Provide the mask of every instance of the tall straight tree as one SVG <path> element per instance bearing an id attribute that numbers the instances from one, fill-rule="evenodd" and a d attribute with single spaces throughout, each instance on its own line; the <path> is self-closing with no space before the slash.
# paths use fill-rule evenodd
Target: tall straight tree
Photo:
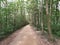
<path id="1" fill-rule="evenodd" d="M 43 25 L 43 0 L 42 0 L 40 4 L 40 10 L 41 22 L 41 26 L 42 32 L 44 32 Z"/>
<path id="2" fill-rule="evenodd" d="M 49 38 L 52 39 L 53 39 L 52 33 L 51 30 L 51 26 L 50 25 L 51 21 L 49 13 L 49 12 L 48 8 L 49 10 L 48 3 L 49 0 L 46 0 L 46 12 L 47 22 L 48 30 Z M 50 8 L 50 12 L 51 14 L 51 10 Z M 50 4 L 51 2 L 51 0 L 50 0 Z"/>
<path id="3" fill-rule="evenodd" d="M 0 31 L 2 26 L 1 23 L 1 0 L 0 2 Z"/>
<path id="4" fill-rule="evenodd" d="M 7 10 L 6 11 L 5 15 L 6 13 L 6 28 L 7 30 L 8 21 L 7 23 L 8 13 L 7 14 L 8 10 Z M 4 4 L 6 8 L 7 9 L 7 7 L 7 3 L 8 5 L 7 0 L 5 0 L 5 3 Z"/>

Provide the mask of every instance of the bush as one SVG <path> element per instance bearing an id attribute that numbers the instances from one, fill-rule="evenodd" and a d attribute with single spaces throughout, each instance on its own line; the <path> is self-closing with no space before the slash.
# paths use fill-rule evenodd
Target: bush
<path id="1" fill-rule="evenodd" d="M 7 18 L 7 22 L 6 22 L 5 18 L 6 20 L 6 18 L 2 17 L 4 19 L 0 22 L 3 22 L 1 23 L 0 24 L 2 24 L 0 28 L 0 40 L 6 37 L 11 34 L 11 33 L 24 26 L 27 24 L 28 24 L 24 17 L 25 16 L 20 15 L 19 17 L 19 15 L 15 17 L 15 19 L 12 18 L 14 17 Z"/>
<path id="2" fill-rule="evenodd" d="M 28 23 L 25 18 L 25 15 L 22 15 L 14 10 L 14 12 L 12 8 L 11 10 L 9 7 L 7 8 L 1 8 L 0 13 L 1 11 L 0 18 L 0 40 L 6 37 L 11 34 L 11 33 L 24 26 L 27 24 L 28 24 Z M 13 11 L 13 12 L 12 13 L 12 11 Z"/>
<path id="3" fill-rule="evenodd" d="M 60 37 L 60 25 L 59 24 L 55 24 L 53 25 L 52 26 L 52 31 L 53 35 Z"/>

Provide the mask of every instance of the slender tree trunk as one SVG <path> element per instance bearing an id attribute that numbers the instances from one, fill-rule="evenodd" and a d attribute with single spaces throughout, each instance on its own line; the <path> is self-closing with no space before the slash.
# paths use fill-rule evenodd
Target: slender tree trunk
<path id="1" fill-rule="evenodd" d="M 1 0 L 0 2 L 0 30 L 2 30 L 2 21 L 1 23 L 2 19 L 1 10 Z"/>
<path id="2" fill-rule="evenodd" d="M 43 24 L 43 0 L 38 3 L 40 3 L 39 6 L 40 4 L 39 9 L 39 13 L 40 17 L 39 17 L 41 21 L 40 20 L 41 26 L 42 33 L 44 33 Z"/>
<path id="3" fill-rule="evenodd" d="M 8 19 L 8 12 L 7 14 L 8 10 L 7 9 L 6 13 L 6 27 L 7 29 L 8 22 L 7 17 Z M 5 7 L 7 8 L 7 0 L 5 0 Z"/>
<path id="4" fill-rule="evenodd" d="M 41 9 L 40 4 L 41 1 L 39 0 L 38 4 L 39 2 L 38 6 L 39 5 L 39 27 L 40 25 L 39 29 L 41 26 L 41 12 L 40 11 L 41 11 L 40 7 Z"/>
<path id="5" fill-rule="evenodd" d="M 42 0 L 41 5 L 41 23 L 42 31 L 44 34 L 43 23 L 43 0 Z"/>
<path id="6" fill-rule="evenodd" d="M 49 38 L 52 39 L 53 39 L 52 33 L 51 30 L 51 25 L 50 27 L 51 20 L 49 15 L 48 6 L 48 0 L 46 0 L 46 12 L 47 22 L 48 30 Z M 51 14 L 51 9 L 50 12 Z"/>

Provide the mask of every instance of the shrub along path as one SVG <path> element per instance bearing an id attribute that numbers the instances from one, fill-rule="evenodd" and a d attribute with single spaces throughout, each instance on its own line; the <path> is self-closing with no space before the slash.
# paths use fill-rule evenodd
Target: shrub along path
<path id="1" fill-rule="evenodd" d="M 15 32 L 10 36 L 6 39 L 0 42 L 0 45 L 53 45 L 46 40 L 48 39 L 46 39 L 42 36 L 40 35 L 39 37 L 36 31 L 31 27 L 33 26 L 28 25 L 24 27 L 23 28 L 18 30 L 18 31 Z"/>

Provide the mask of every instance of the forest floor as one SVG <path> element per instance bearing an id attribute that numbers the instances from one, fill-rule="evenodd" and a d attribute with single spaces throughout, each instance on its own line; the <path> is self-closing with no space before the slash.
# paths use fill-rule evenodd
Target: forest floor
<path id="1" fill-rule="evenodd" d="M 0 41 L 0 45 L 53 45 L 53 43 L 50 43 L 43 35 L 39 34 L 40 32 L 35 30 L 32 26 L 28 25 L 24 27 L 23 28 L 18 30 L 11 35 L 7 38 L 2 41 Z M 57 43 L 54 44 L 59 45 Z"/>

